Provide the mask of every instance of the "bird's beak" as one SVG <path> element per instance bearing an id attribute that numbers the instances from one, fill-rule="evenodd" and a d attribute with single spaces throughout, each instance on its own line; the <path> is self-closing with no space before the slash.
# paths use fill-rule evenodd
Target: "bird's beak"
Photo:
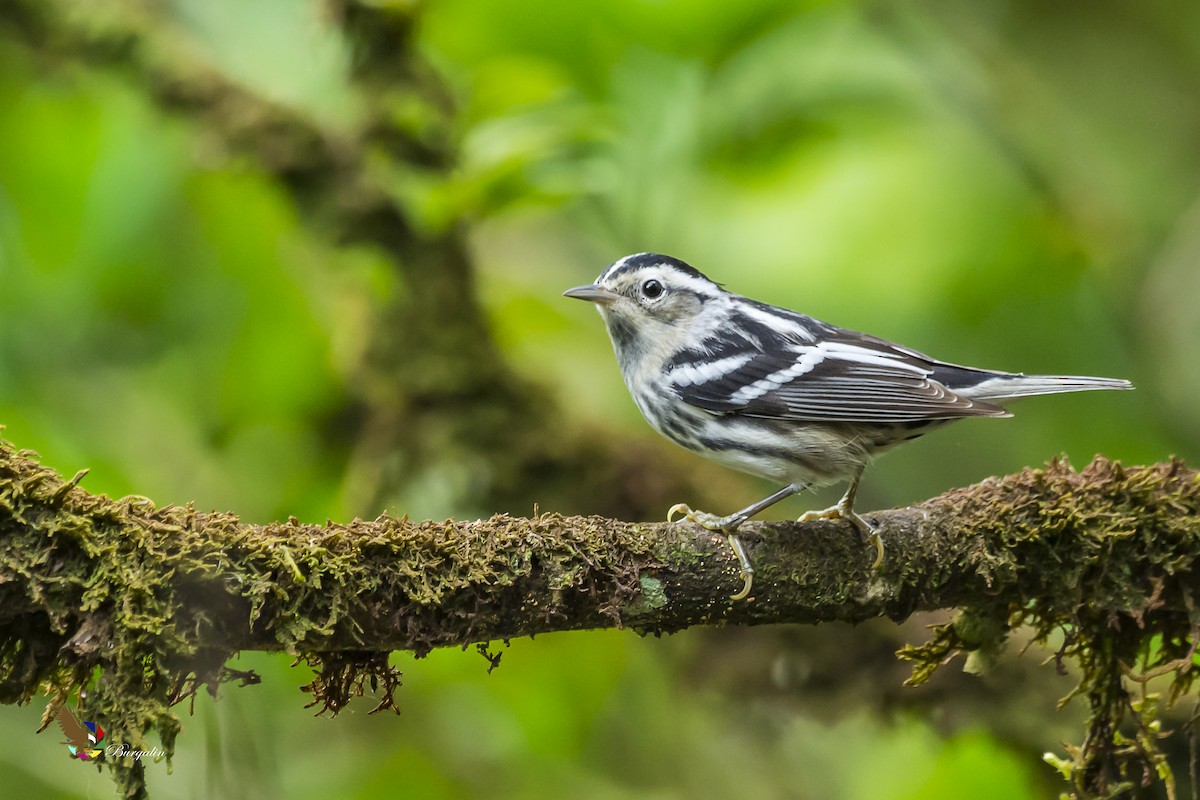
<path id="1" fill-rule="evenodd" d="M 609 290 L 594 284 L 569 289 L 563 292 L 563 296 L 584 300 L 602 305 L 611 305 L 617 301 L 619 295 Z"/>

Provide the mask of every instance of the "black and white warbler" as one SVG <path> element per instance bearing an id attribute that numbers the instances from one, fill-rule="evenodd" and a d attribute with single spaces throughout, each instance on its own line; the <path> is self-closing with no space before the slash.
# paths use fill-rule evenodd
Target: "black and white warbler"
<path id="1" fill-rule="evenodd" d="M 563 295 L 595 303 L 606 324 L 626 384 L 639 410 L 655 430 L 677 443 L 729 467 L 786 484 L 781 490 L 724 518 L 678 504 L 668 512 L 725 534 L 740 564 L 745 586 L 733 599 L 748 596 L 754 571 L 735 531 L 744 521 L 784 498 L 812 486 L 848 480 L 848 490 L 835 507 L 802 515 L 800 521 L 845 518 L 868 536 L 876 551 L 875 568 L 883 561 L 883 544 L 874 529 L 852 508 L 862 470 L 874 455 L 959 418 L 1012 416 L 1002 405 L 1020 397 L 1078 391 L 1133 388 L 1127 380 L 1089 377 L 1028 375 L 978 369 L 941 362 L 904 346 L 728 292 L 687 263 L 665 255 L 642 253 L 622 258 L 603 271 L 594 284 L 566 290 Z"/>

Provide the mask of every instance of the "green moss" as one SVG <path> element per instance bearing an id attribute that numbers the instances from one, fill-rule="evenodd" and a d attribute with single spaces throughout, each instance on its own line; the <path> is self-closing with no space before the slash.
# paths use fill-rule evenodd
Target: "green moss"
<path id="1" fill-rule="evenodd" d="M 389 517 L 313 527 L 294 520 L 252 528 L 230 515 L 198 513 L 191 506 L 158 508 L 144 498 L 111 499 L 87 493 L 0 441 L 0 702 L 27 702 L 40 691 L 62 700 L 77 690 L 85 716 L 102 721 L 112 740 L 146 751 L 155 732 L 169 754 L 180 727 L 172 706 L 230 680 L 253 682 L 256 676 L 227 669 L 227 658 L 243 647 L 288 651 L 315 668 L 311 704 L 333 714 L 367 690 L 378 695 L 377 710 L 393 708 L 402 676 L 388 663 L 388 651 L 401 646 L 417 653 L 527 631 L 530 618 L 563 620 L 562 628 L 625 625 L 654 632 L 714 621 L 779 622 L 779 603 L 789 603 L 793 619 L 863 619 L 884 613 L 899 618 L 941 596 L 971 604 L 923 645 L 904 649 L 917 684 L 960 653 L 986 664 L 1015 626 L 1028 626 L 1039 639 L 1065 635 L 1057 659 L 1075 663 L 1082 678 L 1074 694 L 1089 705 L 1087 739 L 1057 760 L 1080 798 L 1101 796 L 1149 771 L 1169 785 L 1172 779 L 1158 743 L 1158 711 L 1194 689 L 1194 633 L 1200 621 L 1193 599 L 1200 548 L 1200 477 L 1177 462 L 1130 470 L 1100 459 L 1078 474 L 1063 462 L 948 493 L 915 512 L 893 512 L 896 519 L 921 518 L 919 536 L 893 536 L 882 572 L 870 573 L 866 545 L 840 529 L 796 541 L 791 527 L 760 525 L 748 534 L 762 598 L 754 603 L 713 602 L 712 587 L 726 580 L 736 589 L 736 564 L 719 539 L 683 526 L 620 525 L 604 519 L 558 517 L 415 523 Z M 134 761 L 109 764 L 126 796 L 144 796 L 142 766 Z M 1169 681 L 1164 699 L 1144 691 L 1152 675 Z"/>
<path id="2" fill-rule="evenodd" d="M 657 598 L 637 576 L 657 544 L 645 530 L 632 525 L 619 536 L 599 517 L 567 526 L 556 514 L 523 521 L 501 516 L 470 523 L 430 522 L 417 524 L 385 516 L 346 525 L 304 526 L 294 519 L 258 527 L 244 526 L 232 515 L 196 512 L 191 506 L 158 508 L 146 498 L 113 499 L 88 493 L 0 441 L 0 609 L 0 694 L 0 702 L 29 702 L 37 692 L 64 699 L 77 691 L 83 715 L 103 722 L 111 741 L 126 743 L 134 750 L 149 750 L 148 735 L 155 731 L 169 757 L 180 726 L 172 706 L 232 678 L 251 683 L 257 676 L 226 669 L 225 662 L 241 645 L 283 650 L 311 665 L 318 674 L 306 688 L 315 707 L 335 713 L 368 688 L 381 696 L 376 709 L 392 708 L 401 675 L 387 663 L 391 647 L 371 648 L 379 636 L 363 627 L 401 611 L 417 620 L 427 611 L 452 623 L 416 625 L 403 645 L 421 654 L 438 645 L 469 640 L 476 625 L 494 623 L 485 593 L 527 582 L 536 568 L 540 578 L 537 600 L 550 612 L 554 606 L 601 607 L 591 626 L 620 622 L 619 610 L 636 598 L 649 610 L 666 602 L 660 583 Z M 109 762 L 124 795 L 144 796 L 141 763 L 128 759 Z M 597 563 L 615 575 L 616 587 L 595 585 Z"/>
<path id="3" fill-rule="evenodd" d="M 997 598 L 1008 599 L 962 611 L 953 623 L 936 627 L 927 644 L 903 648 L 899 656 L 914 662 L 910 684 L 921 684 L 958 653 L 974 654 L 972 666 L 989 659 L 1009 628 L 1028 626 L 1043 644 L 1057 631 L 1066 637 L 1054 661 L 1076 663 L 1081 681 L 1067 698 L 1082 697 L 1090 707 L 1086 742 L 1051 760 L 1073 784 L 1075 798 L 1114 796 L 1139 783 L 1147 770 L 1173 791 L 1173 777 L 1159 744 L 1158 699 L 1145 691 L 1150 677 L 1170 677 L 1170 702 L 1193 689 L 1193 655 L 1200 616 L 1194 609 L 1193 598 L 1200 549 L 1200 477 L 1177 460 L 1152 467 L 1127 469 L 1099 457 L 1087 469 L 1075 474 L 1065 461 L 946 495 L 939 500 L 986 531 L 969 557 Z"/>

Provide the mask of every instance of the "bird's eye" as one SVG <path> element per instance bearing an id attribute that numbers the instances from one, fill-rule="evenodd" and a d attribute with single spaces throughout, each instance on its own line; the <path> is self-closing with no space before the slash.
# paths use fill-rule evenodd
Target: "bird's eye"
<path id="1" fill-rule="evenodd" d="M 643 282 L 641 289 L 644 296 L 651 300 L 656 299 L 662 295 L 665 290 L 663 286 L 658 280 L 651 279 Z"/>

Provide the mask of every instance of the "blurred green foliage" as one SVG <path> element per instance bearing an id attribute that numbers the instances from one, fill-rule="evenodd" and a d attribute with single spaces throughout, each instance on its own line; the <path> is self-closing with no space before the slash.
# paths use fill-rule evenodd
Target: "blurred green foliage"
<path id="1" fill-rule="evenodd" d="M 651 249 L 683 257 L 733 290 L 901 341 L 945 359 L 1002 369 L 1128 376 L 1140 387 L 1134 395 L 1066 397 L 1020 405 L 1016 421 L 959 425 L 887 458 L 866 474 L 864 506 L 904 503 L 1066 452 L 1080 464 L 1097 451 L 1132 463 L 1200 452 L 1200 148 L 1200 8 L 1193 3 L 835 2 L 624 0 L 602 4 L 441 0 L 422 9 L 420 47 L 454 90 L 462 160 L 442 181 L 420 189 L 422 221 L 431 228 L 467 222 L 482 301 L 512 367 L 546 386 L 579 424 L 597 425 L 614 437 L 652 437 L 625 394 L 598 318 L 558 295 L 625 253 Z M 337 424 L 349 394 L 347 364 L 364 346 L 369 309 L 402 288 L 380 254 L 338 248 L 299 217 L 285 192 L 252 165 L 220 159 L 188 123 L 164 116 L 119 74 L 55 68 L 0 29 L 0 418 L 5 436 L 67 474 L 89 466 L 89 489 L 234 511 L 251 521 L 372 515 L 346 487 L 350 446 Z M 763 630 L 752 658 L 694 631 L 660 642 L 607 631 L 514 642 L 495 675 L 475 655 L 440 651 L 407 667 L 399 719 L 350 712 L 333 722 L 309 718 L 286 659 L 247 653 L 240 661 L 266 673 L 265 684 L 199 699 L 181 738 L 173 775 L 151 767 L 154 797 L 557 797 L 1016 798 L 1049 796 L 1058 784 L 1037 757 L 1061 732 L 1007 742 L 970 723 L 941 730 L 916 715 L 881 720 L 868 704 L 822 719 L 778 699 L 792 691 L 770 672 L 788 647 Z M 335 130 L 359 112 L 348 70 L 352 47 L 317 3 L 174 0 L 167 5 L 197 51 L 238 82 Z M 104 796 L 107 778 L 65 758 L 54 732 L 33 738 L 39 707 L 0 711 L 4 770 L 15 796 Z M 396 511 L 431 517 L 462 514 L 433 483 Z M 737 687 L 697 677 L 742 659 Z M 761 485 L 723 481 L 713 496 L 757 497 Z M 1041 690 L 1006 686 L 1008 704 Z"/>

